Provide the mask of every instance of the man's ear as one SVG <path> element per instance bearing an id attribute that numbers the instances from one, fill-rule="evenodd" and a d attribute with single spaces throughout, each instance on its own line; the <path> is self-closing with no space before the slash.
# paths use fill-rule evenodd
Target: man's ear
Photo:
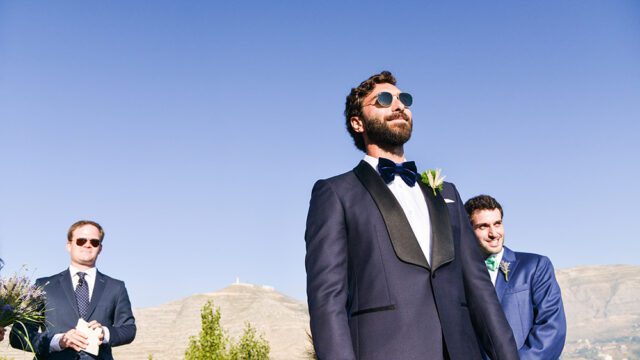
<path id="1" fill-rule="evenodd" d="M 354 116 L 350 118 L 350 124 L 353 130 L 357 133 L 364 133 L 365 130 L 364 129 L 363 121 L 358 116 Z"/>

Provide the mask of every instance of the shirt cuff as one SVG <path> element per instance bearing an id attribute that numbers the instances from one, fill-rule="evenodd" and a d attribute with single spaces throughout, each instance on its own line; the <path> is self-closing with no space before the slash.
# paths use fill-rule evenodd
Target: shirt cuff
<path id="1" fill-rule="evenodd" d="M 62 337 L 65 334 L 60 333 L 54 335 L 50 343 L 49 351 L 52 352 L 58 352 L 62 350 L 60 346 L 60 341 Z"/>
<path id="2" fill-rule="evenodd" d="M 108 344 L 110 339 L 110 334 L 109 330 L 106 326 L 102 326 L 103 334 L 104 335 L 102 343 L 104 344 Z"/>

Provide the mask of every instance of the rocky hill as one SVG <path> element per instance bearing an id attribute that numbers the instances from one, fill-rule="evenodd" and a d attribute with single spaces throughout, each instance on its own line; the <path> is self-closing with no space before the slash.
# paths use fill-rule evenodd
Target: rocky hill
<path id="1" fill-rule="evenodd" d="M 562 292 L 568 324 L 567 342 L 562 359 L 640 359 L 640 281 L 640 267 L 625 265 L 607 265 L 605 266 L 591 266 L 560 270 L 556 273 Z"/>
<path id="2" fill-rule="evenodd" d="M 264 336 L 271 346 L 271 355 L 273 359 L 302 359 L 310 345 L 306 333 L 309 321 L 307 308 L 305 304 L 277 292 L 271 287 L 237 283 L 215 292 L 195 295 L 155 307 L 134 310 L 138 330 L 135 341 L 129 345 L 114 348 L 114 358 L 127 360 L 132 359 L 146 360 L 150 354 L 154 360 L 175 360 L 182 359 L 190 336 L 197 335 L 200 330 L 200 310 L 207 300 L 212 300 L 221 311 L 221 324 L 232 338 L 237 339 L 241 336 L 246 322 L 250 322 Z M 9 348 L 7 341 L 0 343 L 0 355 L 17 360 L 27 360 L 32 358 L 26 353 Z"/>
<path id="3" fill-rule="evenodd" d="M 236 283 L 216 292 L 195 295 L 155 307 L 134 310 L 138 326 L 138 334 L 133 344 L 113 349 L 117 359 L 147 359 L 150 354 L 157 360 L 177 360 L 182 358 L 190 336 L 197 334 L 200 328 L 200 309 L 207 300 L 213 300 L 215 305 L 221 308 L 222 316 L 221 323 L 233 338 L 239 338 L 245 322 L 249 321 L 262 333 L 271 345 L 273 359 L 304 359 L 309 345 L 306 333 L 309 321 L 306 304 L 281 294 L 269 287 Z M 640 359 L 640 295 L 640 266 L 608 265 L 580 267 L 557 271 L 557 277 L 561 287 L 569 326 L 566 346 L 562 359 L 576 360 L 581 359 Z M 10 349 L 6 341 L 0 344 L 0 355 L 18 360 L 31 358 L 27 354 Z"/>

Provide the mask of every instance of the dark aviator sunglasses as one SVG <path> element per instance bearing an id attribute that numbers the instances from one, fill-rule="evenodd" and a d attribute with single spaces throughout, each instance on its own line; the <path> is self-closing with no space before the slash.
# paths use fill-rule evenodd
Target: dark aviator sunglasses
<path id="1" fill-rule="evenodd" d="M 402 104 L 407 107 L 411 107 L 413 100 L 411 94 L 402 92 L 395 96 L 388 92 L 384 91 L 377 94 L 376 102 L 383 107 L 387 107 L 391 106 L 394 97 L 397 97 Z"/>
<path id="2" fill-rule="evenodd" d="M 96 247 L 100 246 L 101 242 L 101 240 L 97 239 L 91 239 L 81 238 L 77 238 L 75 241 L 76 245 L 79 246 L 83 246 L 88 242 L 90 242 L 91 246 L 95 248 Z"/>

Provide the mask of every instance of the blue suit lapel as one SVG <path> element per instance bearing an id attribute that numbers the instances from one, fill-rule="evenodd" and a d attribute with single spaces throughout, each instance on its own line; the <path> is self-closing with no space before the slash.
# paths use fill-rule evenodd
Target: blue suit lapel
<path id="1" fill-rule="evenodd" d="M 509 281 L 512 281 L 518 262 L 516 258 L 515 253 L 506 247 L 504 247 L 504 251 L 503 256 L 501 261 L 509 262 Z M 496 280 L 496 292 L 499 299 L 501 303 L 505 292 L 508 287 L 508 283 L 505 279 L 505 275 L 503 271 L 499 270 L 498 276 Z"/>
<path id="2" fill-rule="evenodd" d="M 92 294 L 91 299 L 87 313 L 87 318 L 90 319 L 97 306 L 102 296 L 105 289 L 106 283 L 104 275 L 97 271 L 96 272 L 96 277 Z"/>
<path id="3" fill-rule="evenodd" d="M 70 307 L 74 312 L 77 317 L 80 318 L 80 316 L 74 290 L 73 288 L 71 276 L 69 270 L 65 270 L 67 271 L 62 272 L 59 278 L 59 285 L 68 301 L 69 301 Z"/>

